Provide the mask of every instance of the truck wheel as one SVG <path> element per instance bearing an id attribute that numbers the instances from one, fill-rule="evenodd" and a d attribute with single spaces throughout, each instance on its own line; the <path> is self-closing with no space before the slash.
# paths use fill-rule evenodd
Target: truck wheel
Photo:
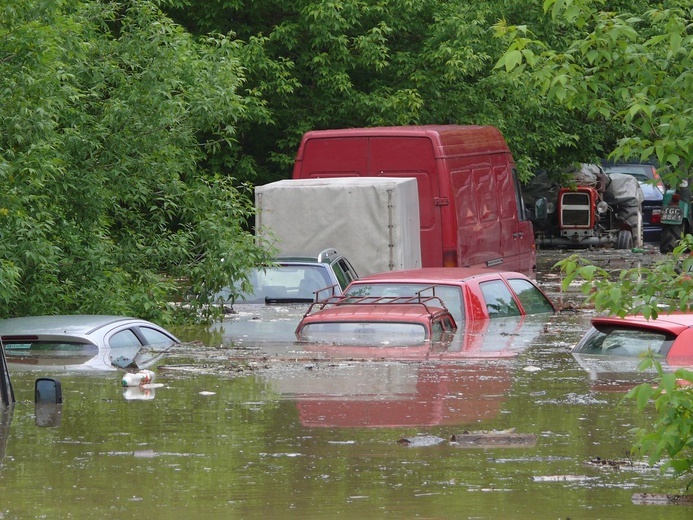
<path id="1" fill-rule="evenodd" d="M 660 252 L 664 254 L 671 253 L 678 244 L 682 237 L 684 232 L 684 227 L 683 223 L 678 225 L 663 225 L 660 242 Z"/>
<path id="2" fill-rule="evenodd" d="M 642 248 L 644 245 L 644 234 L 642 212 L 639 212 L 638 215 L 637 233 L 633 230 L 633 246 L 637 248 Z"/>
<path id="3" fill-rule="evenodd" d="M 625 230 L 620 230 L 618 234 L 616 248 L 619 249 L 632 249 L 633 245 L 633 235 L 631 231 Z"/>
<path id="4" fill-rule="evenodd" d="M 619 209 L 619 216 L 630 226 L 632 238 L 631 240 L 632 244 L 629 248 L 636 247 L 642 247 L 643 243 L 643 235 L 642 212 L 641 205 L 635 206 L 625 206 Z M 620 238 L 621 233 L 619 233 L 619 242 Z M 623 248 L 619 247 L 617 248 L 621 249 Z"/>

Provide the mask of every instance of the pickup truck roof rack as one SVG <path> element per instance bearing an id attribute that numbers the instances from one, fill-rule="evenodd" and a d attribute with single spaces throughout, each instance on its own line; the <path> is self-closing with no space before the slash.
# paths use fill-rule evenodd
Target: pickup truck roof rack
<path id="1" fill-rule="evenodd" d="M 429 296 L 422 296 L 421 293 L 427 289 L 423 289 L 412 296 L 360 296 L 346 295 L 330 296 L 326 298 L 314 301 L 308 308 L 304 314 L 305 317 L 316 311 L 321 310 L 327 307 L 368 305 L 379 304 L 412 305 L 422 305 L 427 312 L 432 313 L 429 309 L 431 307 L 437 307 L 447 311 L 447 308 L 441 299 L 435 295 Z"/>

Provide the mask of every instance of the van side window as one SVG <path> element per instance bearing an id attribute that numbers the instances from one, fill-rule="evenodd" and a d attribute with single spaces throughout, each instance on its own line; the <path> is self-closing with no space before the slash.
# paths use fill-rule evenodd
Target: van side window
<path id="1" fill-rule="evenodd" d="M 496 280 L 496 281 L 483 282 L 479 284 L 481 290 L 483 295 L 490 318 L 513 316 L 520 316 L 520 311 L 516 303 L 510 290 L 503 281 Z"/>
<path id="2" fill-rule="evenodd" d="M 520 182 L 517 174 L 517 170 L 513 167 L 512 172 L 515 188 L 516 202 L 517 204 L 518 216 L 521 221 L 525 221 L 528 220 L 528 216 L 526 207 L 524 201 Z"/>

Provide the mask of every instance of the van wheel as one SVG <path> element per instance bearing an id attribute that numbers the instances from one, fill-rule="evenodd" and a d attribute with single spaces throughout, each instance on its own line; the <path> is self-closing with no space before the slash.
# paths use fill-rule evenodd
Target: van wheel
<path id="1" fill-rule="evenodd" d="M 677 225 L 663 225 L 660 240 L 660 252 L 663 254 L 671 253 L 678 244 L 682 237 L 684 232 L 684 224 Z"/>
<path id="2" fill-rule="evenodd" d="M 620 230 L 617 238 L 617 242 L 616 249 L 633 249 L 633 235 L 631 231 L 625 230 Z"/>

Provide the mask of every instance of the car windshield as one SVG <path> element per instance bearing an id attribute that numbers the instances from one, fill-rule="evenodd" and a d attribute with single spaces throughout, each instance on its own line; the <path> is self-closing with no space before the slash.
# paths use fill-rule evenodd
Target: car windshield
<path id="1" fill-rule="evenodd" d="M 606 173 L 621 173 L 633 175 L 642 175 L 649 179 L 655 178 L 655 170 L 653 166 L 649 164 L 638 164 L 634 163 L 630 164 L 608 165 L 603 168 Z"/>
<path id="2" fill-rule="evenodd" d="M 585 354 L 597 354 L 621 356 L 636 357 L 644 355 L 651 352 L 665 355 L 670 343 L 666 334 L 661 332 L 644 329 L 628 328 L 618 328 L 610 327 L 599 330 L 594 328 L 584 337 L 573 351 Z"/>
<path id="3" fill-rule="evenodd" d="M 332 284 L 325 265 L 305 265 L 286 265 L 259 269 L 255 269 L 250 273 L 249 280 L 253 288 L 251 292 L 241 292 L 236 296 L 235 301 L 245 303 L 263 303 L 267 300 L 300 300 L 313 301 L 315 292 Z"/>
<path id="4" fill-rule="evenodd" d="M 422 324 L 414 323 L 368 322 L 323 322 L 307 324 L 301 331 L 301 339 L 311 342 L 327 343 L 341 345 L 402 346 L 423 343 L 426 339 L 426 330 Z"/>
<path id="5" fill-rule="evenodd" d="M 604 169 L 607 174 L 616 173 L 628 174 L 636 178 L 640 183 L 649 183 L 654 181 L 654 185 L 662 192 L 664 192 L 664 187 L 659 176 L 653 166 L 649 164 L 625 164 L 621 165 L 616 165 L 606 166 Z"/>
<path id="6" fill-rule="evenodd" d="M 457 323 L 462 323 L 464 319 L 464 308 L 461 289 L 457 286 L 440 284 L 433 286 L 429 283 L 390 283 L 360 283 L 354 284 L 344 293 L 348 295 L 362 297 L 388 297 L 415 296 L 417 292 L 422 291 L 421 296 L 435 296 L 439 298 L 450 312 Z"/>

